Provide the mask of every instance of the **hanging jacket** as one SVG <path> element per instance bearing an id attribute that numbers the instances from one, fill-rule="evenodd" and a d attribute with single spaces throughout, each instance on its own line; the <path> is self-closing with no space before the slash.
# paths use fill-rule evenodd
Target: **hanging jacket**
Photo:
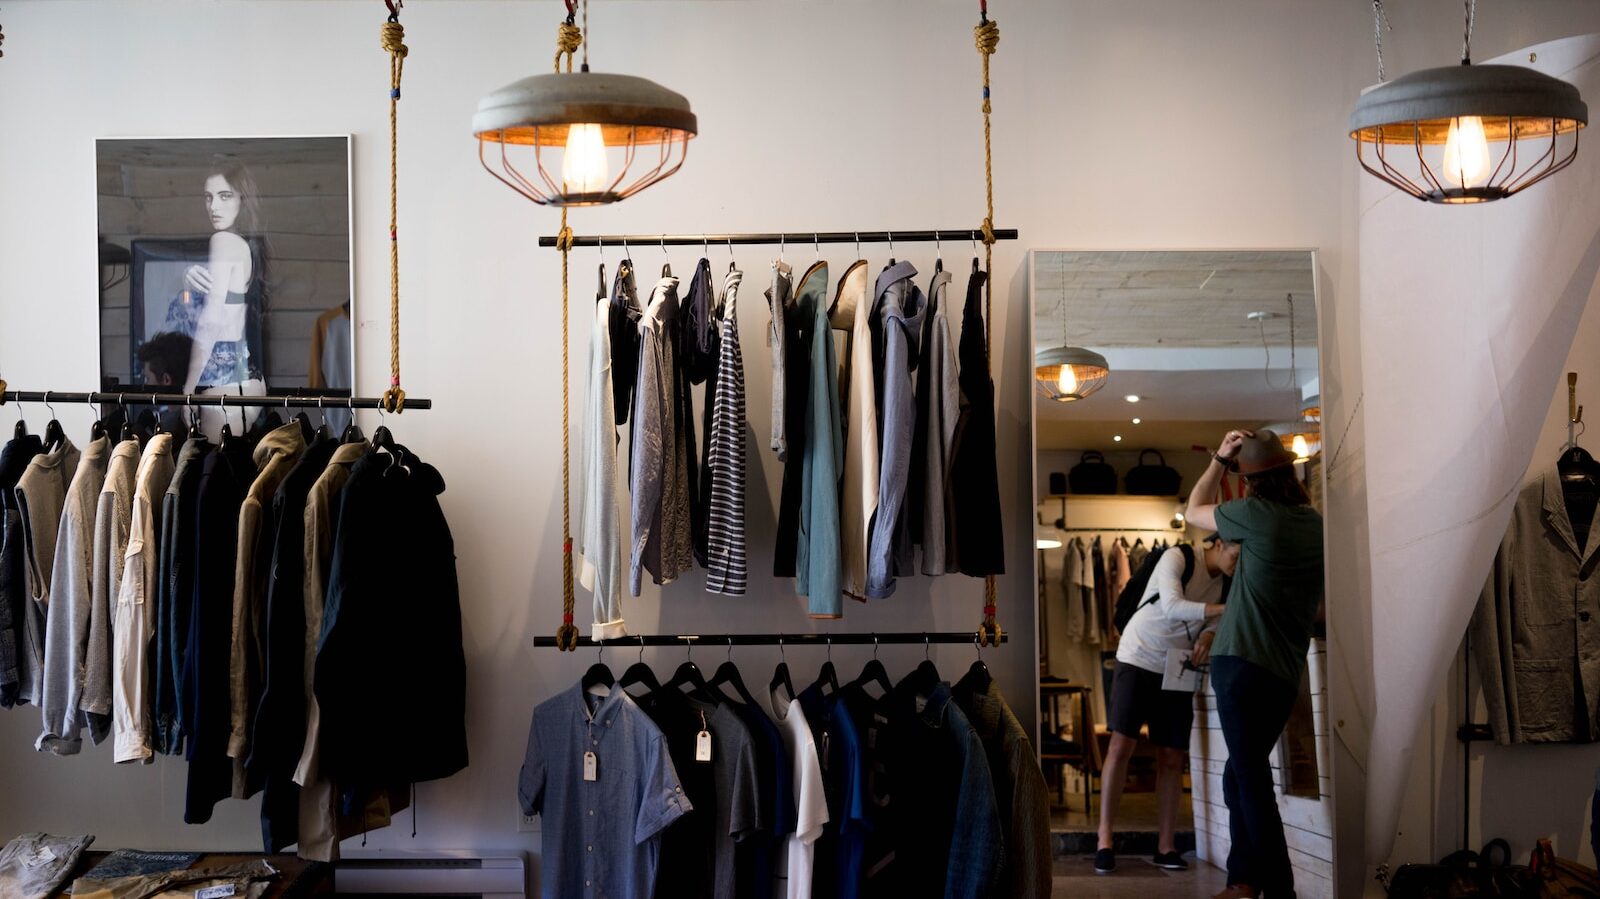
<path id="1" fill-rule="evenodd" d="M 691 540 L 695 562 L 706 567 L 709 532 L 710 478 L 702 453 L 708 453 L 711 439 L 713 398 L 720 364 L 720 311 L 716 306 L 708 259 L 702 258 L 697 265 L 683 309 L 677 321 L 678 357 L 680 377 L 678 385 L 679 420 L 687 425 L 683 429 L 687 444 L 687 481 L 689 489 Z M 699 426 L 700 440 L 696 439 L 692 385 L 707 383 Z"/>
<path id="2" fill-rule="evenodd" d="M 245 762 L 246 781 L 262 785 L 261 819 L 264 851 L 273 854 L 298 841 L 299 791 L 292 778 L 304 743 L 306 716 L 304 696 L 304 650 L 306 635 L 304 592 L 305 509 L 311 489 L 341 444 L 329 436 L 309 446 L 275 491 L 263 535 L 271 534 L 270 551 L 263 559 L 267 564 L 263 639 L 264 651 L 260 698 L 251 722 L 249 752 Z"/>
<path id="3" fill-rule="evenodd" d="M 840 509 L 842 588 L 845 594 L 860 600 L 868 596 L 868 551 L 872 518 L 878 503 L 880 449 L 877 422 L 871 335 L 869 324 L 873 308 L 872 297 L 868 295 L 868 266 L 864 260 L 853 263 L 839 280 L 831 318 L 832 327 L 846 333 L 843 373 L 840 392 L 844 409 L 844 455 Z"/>
<path id="4" fill-rule="evenodd" d="M 969 281 L 959 347 L 961 400 L 950 471 L 945 481 L 957 570 L 971 577 L 1004 574 L 1004 545 L 997 470 L 994 389 L 990 373 L 983 313 L 983 286 L 988 274 L 976 270 Z"/>
<path id="5" fill-rule="evenodd" d="M 87 720 L 80 707 L 87 650 L 88 625 L 92 598 L 92 566 L 95 511 L 110 455 L 110 440 L 103 436 L 90 442 L 83 452 L 66 495 L 55 548 L 51 583 L 52 607 L 47 617 L 41 704 L 43 728 L 35 749 L 63 755 L 74 754 L 81 750 L 81 731 Z"/>
<path id="6" fill-rule="evenodd" d="M 33 457 L 43 452 L 42 440 L 36 435 L 23 435 L 8 442 L 0 453 L 0 707 L 9 708 L 19 701 L 30 701 L 35 692 L 32 686 L 33 677 L 26 669 L 26 608 L 23 602 L 26 598 L 25 556 L 22 517 L 15 503 L 14 488 Z"/>
<path id="7" fill-rule="evenodd" d="M 606 304 L 598 303 L 591 337 L 589 367 L 580 463 L 582 480 L 578 544 L 580 585 L 593 593 L 592 638 L 607 639 L 626 635 L 620 604 L 620 549 L 621 537 L 616 498 L 617 457 L 617 423 L 613 393 L 617 386 L 612 370 L 615 358 L 606 319 L 611 314 Z"/>
<path id="8" fill-rule="evenodd" d="M 231 726 L 230 715 L 229 677 L 232 645 L 232 607 L 238 546 L 238 530 L 241 505 L 257 473 L 247 442 L 241 437 L 230 437 L 205 458 L 196 511 L 193 590 L 190 598 L 189 629 L 180 690 L 180 715 L 187 738 L 188 782 L 184 821 L 193 824 L 209 822 L 215 803 L 233 793 L 233 764 L 227 754 Z"/>
<path id="9" fill-rule="evenodd" d="M 769 293 L 775 316 L 781 315 L 781 326 L 776 319 L 773 327 L 781 327 L 783 345 L 782 388 L 783 436 L 779 454 L 784 463 L 777 522 L 775 533 L 773 573 L 775 577 L 796 577 L 799 545 L 800 510 L 804 478 L 804 448 L 809 426 L 809 405 L 811 354 L 811 316 L 800 307 L 797 297 L 789 293 L 790 283 L 787 266 L 776 263 L 774 292 L 784 293 L 782 305 Z M 775 368 L 774 377 L 781 377 Z"/>
<path id="10" fill-rule="evenodd" d="M 158 539 L 160 502 L 169 487 L 174 468 L 170 433 L 154 434 L 144 449 L 136 473 L 128 543 L 122 560 L 123 570 L 113 614 L 113 698 L 114 758 L 115 762 L 151 761 L 152 673 L 151 640 L 154 635 L 159 578 Z"/>
<path id="11" fill-rule="evenodd" d="M 155 645 L 156 667 L 155 707 L 156 751 L 173 756 L 183 752 L 185 732 L 180 722 L 179 696 L 183 664 L 188 637 L 195 568 L 195 520 L 204 459 L 214 448 L 203 436 L 187 439 L 179 453 L 171 482 L 163 499 L 160 542 L 161 561 Z"/>
<path id="12" fill-rule="evenodd" d="M 788 315 L 792 285 L 791 268 L 780 259 L 772 262 L 772 284 L 764 293 L 769 310 L 768 340 L 771 350 L 771 446 L 780 462 L 787 458 L 787 439 L 789 416 L 787 405 L 789 386 L 787 352 L 789 328 Z"/>
<path id="13" fill-rule="evenodd" d="M 840 558 L 839 475 L 843 460 L 842 427 L 839 414 L 835 351 L 826 303 L 828 278 L 827 263 L 815 263 L 801 281 L 795 306 L 809 321 L 810 350 L 807 431 L 804 444 L 801 499 L 796 550 L 796 593 L 809 598 L 809 614 L 814 618 L 842 618 Z"/>
<path id="14" fill-rule="evenodd" d="M 465 667 L 454 543 L 437 498 L 446 487 L 437 470 L 397 445 L 388 452 L 373 451 L 354 464 L 343 493 L 315 668 L 314 687 L 321 714 L 322 767 L 346 796 L 359 795 L 397 783 L 414 783 L 448 777 L 465 767 L 468 762 L 465 728 Z"/>
<path id="15" fill-rule="evenodd" d="M 116 676 L 114 666 L 114 623 L 129 538 L 135 481 L 140 458 L 140 446 L 137 438 L 119 442 L 112 450 L 105 480 L 98 500 L 95 520 L 91 603 L 83 691 L 80 707 L 87 715 L 91 738 L 97 746 L 111 733 L 113 724 L 113 695 Z"/>
<path id="16" fill-rule="evenodd" d="M 24 675 L 22 696 L 37 705 L 41 702 L 44 676 L 44 654 L 53 563 L 66 495 L 81 456 L 80 451 L 65 436 L 56 448 L 33 457 L 15 486 L 15 502 L 21 519 L 27 601 L 19 604 L 24 613 L 19 630 L 20 673 Z"/>
<path id="17" fill-rule="evenodd" d="M 906 500 L 911 536 L 922 548 L 921 572 L 926 575 L 941 575 L 955 570 L 944 486 L 949 466 L 959 407 L 958 367 L 945 309 L 948 287 L 953 277 L 949 271 L 938 271 L 930 284 L 916 376 L 916 415 Z"/>
<path id="18" fill-rule="evenodd" d="M 877 508 L 871 523 L 868 562 L 867 594 L 873 598 L 886 598 L 894 593 L 896 575 L 913 573 L 912 543 L 905 503 L 916 416 L 913 371 L 918 358 L 926 298 L 912 281 L 917 272 L 909 262 L 902 261 L 879 275 L 873 312 L 880 322 L 884 351 L 880 382 L 882 386 L 881 466 Z"/>
<path id="19" fill-rule="evenodd" d="M 692 565 L 688 462 L 690 455 L 687 441 L 692 441 L 692 419 L 683 419 L 679 391 L 684 379 L 677 361 L 673 323 L 679 313 L 676 279 L 668 277 L 658 281 L 640 326 L 641 346 L 634 412 L 632 416 L 633 450 L 630 459 L 631 530 L 630 549 L 630 593 L 640 596 L 643 572 L 648 571 L 657 585 L 670 582 Z"/>
<path id="20" fill-rule="evenodd" d="M 610 372 L 615 425 L 620 426 L 627 423 L 633 403 L 640 345 L 639 325 L 643 312 L 638 302 L 634 271 L 631 261 L 625 259 L 618 267 L 614 279 L 609 303 L 606 308 L 606 319 L 609 331 Z"/>

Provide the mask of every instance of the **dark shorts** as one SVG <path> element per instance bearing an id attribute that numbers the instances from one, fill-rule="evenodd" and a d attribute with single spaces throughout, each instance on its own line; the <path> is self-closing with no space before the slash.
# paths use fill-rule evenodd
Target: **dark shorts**
<path id="1" fill-rule="evenodd" d="M 1158 746 L 1186 751 L 1190 749 L 1190 734 L 1194 717 L 1194 693 L 1162 690 L 1163 675 L 1118 661 L 1115 667 L 1108 713 L 1110 730 L 1135 739 L 1139 739 L 1141 725 L 1147 725 L 1150 741 Z"/>

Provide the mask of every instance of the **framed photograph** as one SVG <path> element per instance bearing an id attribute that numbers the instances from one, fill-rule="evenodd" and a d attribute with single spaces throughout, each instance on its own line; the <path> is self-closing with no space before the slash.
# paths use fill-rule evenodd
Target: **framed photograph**
<path id="1" fill-rule="evenodd" d="M 310 393 L 328 397 L 330 405 L 350 393 L 353 377 L 351 189 L 350 137 L 342 136 L 230 138 L 117 138 L 96 141 L 100 280 L 100 349 L 103 391 L 194 393 L 224 392 L 252 396 Z M 237 428 L 253 424 L 249 410 L 233 419 Z M 164 421 L 182 416 L 174 410 L 155 410 Z M 218 412 L 207 431 L 221 429 Z"/>

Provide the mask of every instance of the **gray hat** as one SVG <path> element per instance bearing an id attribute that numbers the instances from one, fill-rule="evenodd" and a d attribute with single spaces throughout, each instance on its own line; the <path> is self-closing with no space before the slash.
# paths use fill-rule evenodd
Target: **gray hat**
<path id="1" fill-rule="evenodd" d="M 1252 437 L 1246 437 L 1236 459 L 1239 473 L 1247 477 L 1257 475 L 1294 464 L 1295 456 L 1283 447 L 1280 437 L 1272 430 L 1257 430 Z"/>

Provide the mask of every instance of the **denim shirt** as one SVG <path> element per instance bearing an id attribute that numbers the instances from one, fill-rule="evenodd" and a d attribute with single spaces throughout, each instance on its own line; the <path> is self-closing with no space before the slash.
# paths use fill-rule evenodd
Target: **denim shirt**
<path id="1" fill-rule="evenodd" d="M 519 776 L 518 795 L 523 814 L 540 814 L 543 834 L 541 895 L 548 897 L 592 896 L 649 899 L 654 890 L 661 831 L 691 809 L 669 756 L 665 736 L 624 691 L 614 688 L 604 697 L 590 697 L 577 685 L 538 705 L 532 716 L 525 759 Z M 592 782 L 584 778 L 585 752 L 595 753 L 597 776 Z"/>
<path id="2" fill-rule="evenodd" d="M 866 591 L 869 598 L 887 598 L 895 592 L 895 575 L 913 573 L 911 535 L 905 507 L 916 416 L 916 400 L 912 374 L 917 363 L 926 298 L 912 282 L 917 270 L 904 260 L 878 276 L 873 314 L 880 321 L 884 350 L 882 360 L 873 360 L 879 371 L 881 423 L 879 429 L 881 448 L 877 509 L 872 522 L 867 559 Z"/>

